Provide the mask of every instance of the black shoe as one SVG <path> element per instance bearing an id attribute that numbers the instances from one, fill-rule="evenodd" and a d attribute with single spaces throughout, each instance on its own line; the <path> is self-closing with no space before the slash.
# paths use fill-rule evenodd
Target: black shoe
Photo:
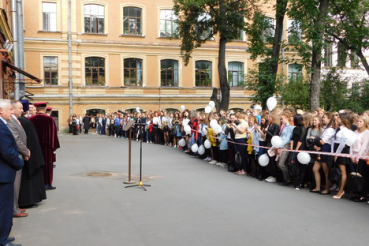
<path id="1" fill-rule="evenodd" d="M 328 195 L 332 193 L 330 191 L 326 193 L 322 193 L 324 192 L 322 191 L 321 190 L 320 195 Z"/>
<path id="2" fill-rule="evenodd" d="M 53 164 L 53 168 L 56 168 L 56 166 L 57 165 Z"/>
<path id="3" fill-rule="evenodd" d="M 291 185 L 291 182 L 284 181 L 278 184 L 282 186 L 287 186 Z"/>
<path id="4" fill-rule="evenodd" d="M 45 189 L 48 190 L 53 190 L 57 188 L 52 186 L 53 185 L 48 184 L 46 186 L 45 184 Z"/>
<path id="5" fill-rule="evenodd" d="M 356 197 L 353 199 L 351 199 L 355 202 L 365 202 L 368 200 L 364 197 L 358 197 L 360 196 Z"/>
<path id="6" fill-rule="evenodd" d="M 9 237 L 8 236 L 7 241 L 12 242 L 16 239 L 13 237 Z"/>
<path id="7" fill-rule="evenodd" d="M 5 246 L 23 246 L 20 244 L 14 244 L 10 242 L 4 245 Z"/>
<path id="8" fill-rule="evenodd" d="M 321 191 L 319 190 L 311 190 L 308 192 L 315 193 L 321 193 Z"/>

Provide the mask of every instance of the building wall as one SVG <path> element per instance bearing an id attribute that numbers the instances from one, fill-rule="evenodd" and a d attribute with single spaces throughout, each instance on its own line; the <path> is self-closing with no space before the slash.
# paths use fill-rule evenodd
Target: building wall
<path id="1" fill-rule="evenodd" d="M 169 108 L 180 109 L 181 105 L 185 105 L 189 110 L 203 108 L 208 104 L 214 87 L 219 87 L 217 67 L 218 57 L 218 44 L 217 39 L 208 42 L 194 51 L 188 66 L 184 66 L 180 56 L 180 39 L 161 38 L 159 34 L 160 22 L 160 9 L 172 9 L 172 0 L 137 0 L 128 2 L 121 0 L 104 0 L 99 1 L 81 0 L 74 0 L 72 4 L 72 66 L 73 98 L 73 113 L 83 114 L 89 109 L 103 109 L 109 112 L 139 107 L 145 110 L 153 110 Z M 44 78 L 43 56 L 54 56 L 58 58 L 58 85 L 41 84 L 27 87 L 27 91 L 32 92 L 34 101 L 48 101 L 53 108 L 59 112 L 59 125 L 65 127 L 69 113 L 68 64 L 68 0 L 24 0 L 25 56 L 26 70 L 37 77 Z M 101 34 L 84 34 L 84 4 L 99 4 L 105 6 L 105 32 Z M 123 6 L 136 6 L 142 8 L 143 24 L 142 36 L 131 36 L 123 35 Z M 105 58 L 105 86 L 91 86 L 85 84 L 85 58 L 92 56 Z M 124 86 L 123 63 L 124 58 L 138 58 L 143 59 L 143 86 Z M 226 58 L 227 64 L 232 61 L 243 62 L 245 76 L 248 69 L 254 68 L 255 63 L 248 57 L 246 40 L 244 36 L 242 41 L 238 41 L 227 44 Z M 179 82 L 178 87 L 160 86 L 160 63 L 161 59 L 174 59 L 179 61 Z M 212 61 L 212 87 L 196 87 L 195 80 L 195 63 L 199 60 Z M 43 31 L 43 25 L 42 2 L 57 3 L 57 27 L 55 31 Z M 251 92 L 241 86 L 231 88 L 230 108 L 249 108 Z M 271 8 L 265 8 L 269 16 L 273 16 Z"/>

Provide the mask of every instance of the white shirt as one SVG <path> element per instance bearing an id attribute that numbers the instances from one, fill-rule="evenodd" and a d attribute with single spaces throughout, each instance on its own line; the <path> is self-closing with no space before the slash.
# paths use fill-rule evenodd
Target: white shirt
<path id="1" fill-rule="evenodd" d="M 0 118 L 4 123 L 5 124 L 7 125 L 8 122 L 5 120 L 0 116 Z"/>
<path id="2" fill-rule="evenodd" d="M 355 142 L 351 147 L 350 150 L 350 154 L 351 154 L 362 156 L 366 154 L 364 153 L 369 153 L 369 130 L 364 130 L 363 132 L 359 133 L 357 129 L 354 133 L 357 135 L 357 138 Z M 358 162 L 358 159 L 357 160 Z"/>

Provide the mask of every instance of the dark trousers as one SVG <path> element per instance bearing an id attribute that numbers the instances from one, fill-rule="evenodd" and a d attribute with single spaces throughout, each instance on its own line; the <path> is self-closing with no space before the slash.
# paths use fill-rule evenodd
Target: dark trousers
<path id="1" fill-rule="evenodd" d="M 212 146 L 213 156 L 213 160 L 215 160 L 219 162 L 220 161 L 219 158 L 219 148 L 216 146 Z"/>
<path id="2" fill-rule="evenodd" d="M 235 153 L 240 152 L 241 158 L 242 160 L 241 169 L 246 170 L 244 171 L 248 170 L 248 162 L 246 158 L 247 150 L 247 146 L 243 144 L 246 144 L 247 140 L 246 138 L 242 138 L 240 139 L 235 139 L 236 144 L 235 145 Z"/>
<path id="3" fill-rule="evenodd" d="M 0 245 L 4 245 L 8 243 L 7 238 L 9 237 L 12 226 L 13 218 L 14 195 L 14 183 L 0 183 Z"/>

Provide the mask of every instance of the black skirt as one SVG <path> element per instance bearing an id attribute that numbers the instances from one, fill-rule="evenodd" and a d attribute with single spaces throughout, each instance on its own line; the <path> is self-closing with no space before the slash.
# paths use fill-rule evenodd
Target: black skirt
<path id="1" fill-rule="evenodd" d="M 346 157 L 337 157 L 336 162 L 336 164 L 341 165 L 348 165 L 350 162 L 350 158 Z M 349 154 L 350 152 L 350 150 L 348 146 L 346 144 L 341 153 L 342 154 Z M 336 143 L 334 145 L 334 152 L 336 151 L 339 145 L 340 144 Z"/>

